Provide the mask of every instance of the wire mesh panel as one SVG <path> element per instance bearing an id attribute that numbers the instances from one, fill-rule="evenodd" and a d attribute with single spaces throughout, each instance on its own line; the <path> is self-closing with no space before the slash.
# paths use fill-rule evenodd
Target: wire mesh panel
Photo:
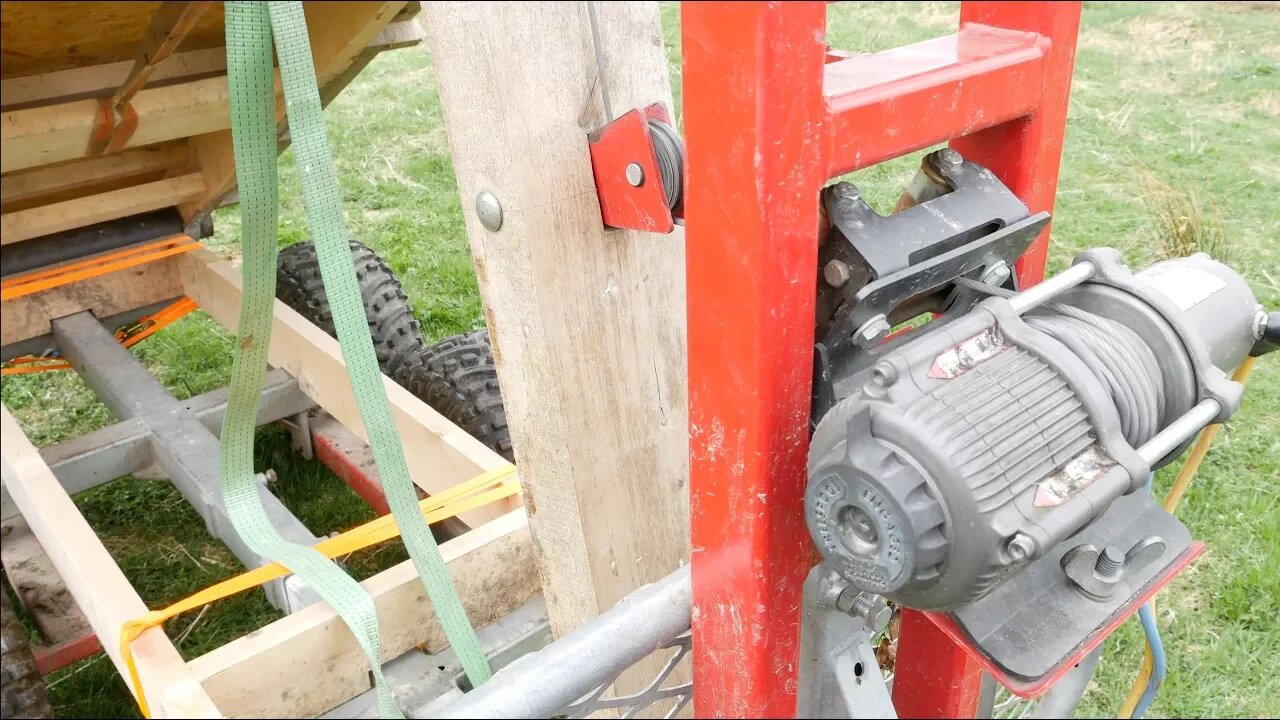
<path id="1" fill-rule="evenodd" d="M 447 706 L 438 717 L 500 717 L 509 718 L 586 717 L 595 713 L 616 714 L 626 717 L 650 716 L 661 712 L 666 718 L 676 715 L 692 698 L 692 684 L 674 679 L 673 673 L 690 654 L 691 590 L 689 566 L 685 566 L 656 582 L 639 589 L 605 613 L 540 650 L 523 656 L 500 671 L 488 682 Z M 656 652 L 669 652 L 668 660 L 641 692 L 617 696 L 609 690 L 621 674 Z"/>
<path id="2" fill-rule="evenodd" d="M 600 684 L 593 692 L 568 706 L 558 715 L 570 718 L 586 718 L 600 711 L 611 710 L 617 712 L 624 718 L 633 718 L 662 704 L 671 705 L 661 716 L 665 718 L 676 717 L 692 698 L 692 681 L 670 684 L 672 673 L 688 655 L 691 648 L 691 633 L 685 632 L 662 648 L 674 651 L 662 669 L 642 691 L 630 695 L 603 697 L 617 679 L 617 675 Z"/>

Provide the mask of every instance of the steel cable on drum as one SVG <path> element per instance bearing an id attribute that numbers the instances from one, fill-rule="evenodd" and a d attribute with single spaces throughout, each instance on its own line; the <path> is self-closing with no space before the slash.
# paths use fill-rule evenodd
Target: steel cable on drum
<path id="1" fill-rule="evenodd" d="M 661 182 L 668 208 L 673 211 L 678 211 L 683 205 L 684 151 L 683 140 L 669 124 L 657 119 L 649 119 L 648 125 Z"/>
<path id="2" fill-rule="evenodd" d="M 1160 430 L 1164 411 L 1164 385 L 1163 374 L 1154 353 L 1138 334 L 1122 323 L 1060 302 L 1050 302 L 1022 316 L 1027 325 L 1050 336 L 1072 351 L 1108 391 L 1116 406 L 1124 439 L 1134 448 L 1142 445 Z M 958 278 L 956 284 L 982 293 L 1006 298 L 1014 294 L 1006 289 L 993 287 L 968 278 Z"/>

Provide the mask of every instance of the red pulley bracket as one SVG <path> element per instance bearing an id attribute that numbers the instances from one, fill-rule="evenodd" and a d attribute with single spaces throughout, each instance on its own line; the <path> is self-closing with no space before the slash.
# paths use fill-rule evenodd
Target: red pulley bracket
<path id="1" fill-rule="evenodd" d="M 604 225 L 611 227 L 669 234 L 674 229 L 675 217 L 668 205 L 649 125 L 649 120 L 659 120 L 670 125 L 670 116 L 663 105 L 655 103 L 647 107 L 633 110 L 619 116 L 589 136 L 589 151 Z"/>

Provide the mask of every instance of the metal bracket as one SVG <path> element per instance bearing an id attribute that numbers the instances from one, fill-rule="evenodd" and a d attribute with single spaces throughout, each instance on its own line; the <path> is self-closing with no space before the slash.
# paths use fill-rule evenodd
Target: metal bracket
<path id="1" fill-rule="evenodd" d="M 943 149 L 924 157 L 921 172 L 933 183 L 926 199 L 889 216 L 880 215 L 867 204 L 855 186 L 844 181 L 825 188 L 822 201 L 834 230 L 818 254 L 822 277 L 818 284 L 815 364 L 812 411 L 815 422 L 837 401 L 832 384 L 874 364 L 893 326 L 923 313 L 943 314 L 943 319 L 965 313 L 983 296 L 954 285 L 962 277 L 1003 284 L 1011 280 L 1009 267 L 1041 233 L 1051 219 L 1047 212 L 1032 213 L 995 175 L 980 165 L 965 160 L 953 150 Z"/>
<path id="2" fill-rule="evenodd" d="M 797 700 L 797 717 L 818 718 L 897 718 L 888 688 L 879 667 L 874 653 L 873 636 L 885 627 L 890 613 L 881 597 L 853 592 L 846 582 L 824 563 L 812 569 L 804 584 L 804 611 L 801 628 L 801 659 Z"/>
<path id="3" fill-rule="evenodd" d="M 663 104 L 655 103 L 641 109 L 635 109 L 623 114 L 589 135 L 589 152 L 604 224 L 611 227 L 661 233 L 673 232 L 677 217 L 683 218 L 682 211 L 673 212 L 668 203 L 649 124 L 650 119 L 670 124 L 670 116 Z"/>
<path id="4" fill-rule="evenodd" d="M 948 613 L 930 612 L 925 615 L 960 644 L 1006 687 L 1019 696 L 1036 697 L 1050 687 L 1201 553 L 1204 546 L 1191 540 L 1189 531 L 1142 490 L 1118 498 L 1103 516 L 1076 535 L 1076 547 L 1061 546 L 1045 555 L 981 599 Z M 1111 556 L 1125 567 L 1112 581 L 1085 581 L 1093 602 L 1081 602 L 1079 578 L 1064 573 L 1064 566 L 1092 559 L 1085 569 L 1093 573 L 1097 564 L 1096 548 L 1131 548 L 1128 554 Z M 1114 576 L 1114 563 L 1106 562 L 1100 575 Z M 1092 546 L 1093 554 L 1080 546 Z"/>

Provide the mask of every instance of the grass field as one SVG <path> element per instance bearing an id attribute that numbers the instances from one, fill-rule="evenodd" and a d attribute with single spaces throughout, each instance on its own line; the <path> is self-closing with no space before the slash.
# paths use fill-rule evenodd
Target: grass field
<path id="1" fill-rule="evenodd" d="M 1170 204 L 1195 208 L 1202 241 L 1225 250 L 1266 306 L 1280 306 L 1280 8 L 1262 3 L 1225 4 L 1086 3 L 1054 227 L 1051 271 L 1063 268 L 1077 250 L 1102 244 L 1117 247 L 1137 266 L 1155 259 L 1186 219 L 1159 209 Z M 1158 618 L 1169 653 L 1169 677 L 1151 716 L 1274 717 L 1280 713 L 1280 364 L 1268 357 L 1255 373 L 1243 406 L 1221 435 L 1179 513 L 1210 551 L 1162 597 Z M 428 54 L 422 47 L 380 55 L 327 111 L 350 230 L 381 253 L 400 276 L 429 341 L 474 328 L 483 323 Z M 123 480 L 80 495 L 77 502 L 149 605 L 159 607 L 240 570 L 225 547 L 207 537 L 197 516 L 168 484 Z M 282 431 L 267 429 L 260 435 L 258 466 L 277 469 L 276 491 L 316 535 L 348 527 L 372 515 L 359 499 L 321 467 L 292 457 Z M 72 373 L 51 373 L 5 380 L 2 398 L 38 445 L 50 444 L 108 424 L 112 418 Z M 181 398 L 226 384 L 230 367 L 231 335 L 198 313 L 137 347 L 137 355 Z M 850 50 L 877 50 L 948 32 L 954 25 L 955 5 L 880 3 L 832 5 L 830 28 L 833 45 Z M 57 712 L 66 717 L 136 716 L 136 708 L 108 660 L 99 655 L 48 678 Z M 185 657 L 194 657 L 277 616 L 259 590 L 171 622 L 167 629 Z M 1114 636 L 1080 712 L 1096 716 L 1115 714 L 1141 658 L 1141 632 L 1131 623 Z M 919 159 L 905 158 L 858 174 L 854 178 L 882 210 L 891 206 Z M 287 245 L 308 235 L 290 153 L 284 154 L 280 242 Z M 233 207 L 218 213 L 213 249 L 236 258 L 238 219 Z M 402 558 L 399 548 L 387 547 L 350 559 L 351 570 L 361 577 Z M 680 56 L 677 8 L 663 8 L 677 98 Z M 1167 488 L 1177 464 L 1158 474 L 1157 492 Z"/>

